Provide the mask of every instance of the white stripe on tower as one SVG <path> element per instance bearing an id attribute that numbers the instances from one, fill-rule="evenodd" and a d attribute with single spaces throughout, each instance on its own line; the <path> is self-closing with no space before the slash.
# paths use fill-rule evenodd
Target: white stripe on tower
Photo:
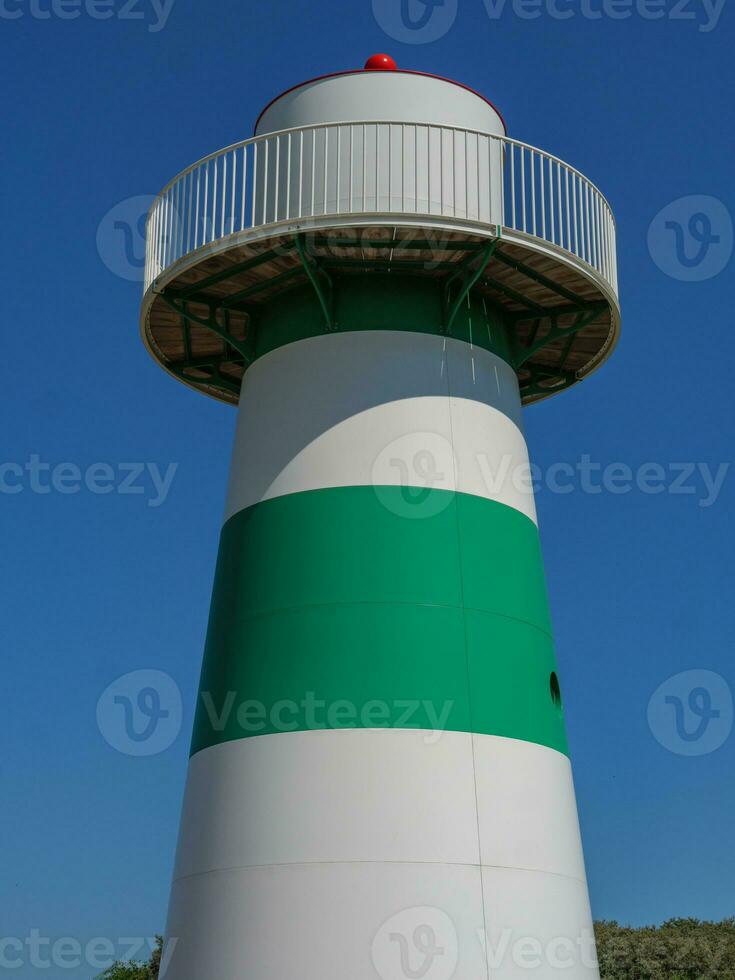
<path id="1" fill-rule="evenodd" d="M 482 348 L 473 348 L 461 341 L 415 332 L 385 331 L 357 331 L 307 339 L 273 350 L 249 367 L 242 390 L 225 519 L 257 502 L 291 493 L 327 487 L 406 484 L 405 472 L 385 450 L 400 439 L 410 439 L 398 452 L 429 450 L 436 457 L 437 489 L 454 490 L 493 499 L 517 509 L 536 522 L 533 493 L 525 489 L 522 474 L 528 463 L 516 372 L 498 356 Z"/>
<path id="2" fill-rule="evenodd" d="M 569 758 L 553 749 L 520 740 L 475 734 L 474 759 L 470 733 L 403 729 L 346 729 L 285 733 L 231 741 L 205 749 L 192 757 L 183 815 L 176 879 L 239 867 L 346 861 L 386 861 L 478 865 L 481 857 L 489 866 L 537 871 L 583 880 L 584 872 Z"/>

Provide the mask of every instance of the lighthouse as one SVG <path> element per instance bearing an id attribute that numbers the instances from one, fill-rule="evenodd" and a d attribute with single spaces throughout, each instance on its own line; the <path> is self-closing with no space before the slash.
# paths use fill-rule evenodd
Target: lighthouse
<path id="1" fill-rule="evenodd" d="M 614 218 L 605 197 L 583 174 L 554 155 L 510 138 L 498 108 L 462 83 L 399 67 L 385 54 L 364 66 L 304 82 L 274 99 L 258 118 L 254 136 L 198 161 L 166 185 L 149 212 L 141 331 L 149 352 L 174 379 L 237 408 L 237 421 L 169 910 L 164 974 L 168 980 L 509 980 L 529 975 L 595 980 L 594 939 L 564 718 L 564 686 L 554 649 L 523 424 L 524 410 L 581 382 L 611 354 L 619 331 Z"/>

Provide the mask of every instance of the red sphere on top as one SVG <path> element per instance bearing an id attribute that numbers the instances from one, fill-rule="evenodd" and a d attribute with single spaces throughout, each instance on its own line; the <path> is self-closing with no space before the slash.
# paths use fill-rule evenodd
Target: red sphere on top
<path id="1" fill-rule="evenodd" d="M 371 56 L 364 65 L 365 70 L 397 71 L 398 67 L 396 61 L 390 56 L 383 53 L 379 53 Z"/>

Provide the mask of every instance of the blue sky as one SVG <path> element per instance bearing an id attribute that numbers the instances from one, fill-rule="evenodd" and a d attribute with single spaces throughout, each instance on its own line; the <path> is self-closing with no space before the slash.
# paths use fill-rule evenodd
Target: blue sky
<path id="1" fill-rule="evenodd" d="M 732 73 L 733 11 L 692 2 L 686 7 L 596 0 L 503 4 L 463 0 L 433 42 L 387 36 L 399 0 L 250 3 L 176 1 L 167 9 L 139 0 L 131 20 L 117 0 L 107 8 L 5 0 L 0 15 L 3 50 L 3 256 L 4 394 L 2 515 L 4 624 L 0 897 L 0 937 L 109 937 L 123 953 L 122 937 L 145 937 L 163 928 L 235 413 L 178 385 L 156 367 L 138 339 L 139 284 L 136 247 L 138 202 L 203 154 L 249 135 L 260 108 L 277 92 L 311 76 L 361 65 L 373 51 L 389 51 L 402 66 L 450 76 L 484 92 L 502 109 L 511 135 L 559 155 L 598 183 L 617 217 L 623 330 L 614 358 L 588 382 L 527 412 L 529 450 L 543 470 L 558 461 L 662 465 L 667 473 L 666 492 L 587 493 L 577 479 L 570 494 L 540 489 L 538 503 L 594 913 L 634 924 L 674 916 L 732 916 L 735 743 L 728 691 L 733 689 L 733 480 L 728 472 L 714 496 L 703 481 L 732 455 L 731 305 L 732 123 L 726 80 Z M 179 686 L 184 707 L 180 732 L 168 748 L 146 758 L 118 752 L 102 735 L 96 714 L 99 697 L 117 678 L 137 670 L 163 671 Z M 701 689 L 720 713 L 699 747 L 677 736 L 671 697 Z M 667 218 L 683 230 L 720 236 L 700 262 L 682 261 L 663 218 L 648 228 L 667 205 Z M 694 492 L 673 492 L 674 463 L 700 466 L 685 482 Z M 115 220 L 129 223 L 133 250 L 125 258 Z M 26 943 L 17 977 L 38 976 Z M 76 976 L 94 975 L 88 956 Z M 692 683 L 667 679 L 694 670 Z"/>

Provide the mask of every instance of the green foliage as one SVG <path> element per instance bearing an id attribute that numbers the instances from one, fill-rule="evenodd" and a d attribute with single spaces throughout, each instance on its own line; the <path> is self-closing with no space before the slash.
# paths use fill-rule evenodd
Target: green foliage
<path id="1" fill-rule="evenodd" d="M 672 919 L 657 927 L 632 928 L 605 921 L 595 924 L 601 980 L 735 980 L 735 917 L 718 923 L 687 919 Z M 163 939 L 157 936 L 157 946 L 147 964 L 132 962 L 115 964 L 99 976 L 97 980 L 158 980 Z"/>
<path id="2" fill-rule="evenodd" d="M 158 980 L 163 941 L 161 936 L 156 937 L 157 944 L 148 963 L 144 964 L 135 961 L 117 962 L 98 976 L 97 980 Z"/>
<path id="3" fill-rule="evenodd" d="M 672 919 L 657 927 L 634 928 L 621 926 L 616 922 L 599 922 L 595 924 L 601 980 L 735 980 L 735 917 L 719 923 L 708 922 L 695 919 Z"/>

